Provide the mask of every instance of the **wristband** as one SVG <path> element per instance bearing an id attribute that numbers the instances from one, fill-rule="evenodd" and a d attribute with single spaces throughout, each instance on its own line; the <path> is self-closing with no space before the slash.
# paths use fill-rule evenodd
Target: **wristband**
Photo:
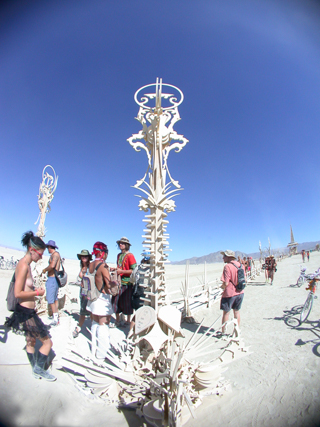
<path id="1" fill-rule="evenodd" d="M 39 296 L 39 290 L 37 288 L 36 292 L 36 296 Z"/>

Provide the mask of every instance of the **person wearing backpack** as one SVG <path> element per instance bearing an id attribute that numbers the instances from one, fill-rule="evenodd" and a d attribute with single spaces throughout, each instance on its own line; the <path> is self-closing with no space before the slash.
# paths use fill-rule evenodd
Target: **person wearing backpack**
<path id="1" fill-rule="evenodd" d="M 79 299 L 80 299 L 80 314 L 78 323 L 74 330 L 72 334 L 73 338 L 77 338 L 80 332 L 85 321 L 86 316 L 90 316 L 91 314 L 87 309 L 87 305 L 88 301 L 87 296 L 87 291 L 84 287 L 83 282 L 83 277 L 88 276 L 89 270 L 89 265 L 92 260 L 92 256 L 87 249 L 83 249 L 80 254 L 77 254 L 77 256 L 80 261 L 80 271 L 78 277 L 78 279 L 81 283 Z"/>
<path id="2" fill-rule="evenodd" d="M 240 310 L 244 296 L 245 278 L 245 272 L 242 264 L 236 260 L 235 253 L 229 249 L 225 251 L 221 252 L 225 264 L 221 279 L 223 292 L 220 304 L 220 308 L 223 312 L 222 319 L 222 333 L 225 333 L 225 324 L 229 319 L 230 310 L 233 309 L 234 316 L 237 320 L 239 327 L 240 325 Z"/>
<path id="3" fill-rule="evenodd" d="M 99 297 L 93 300 L 89 300 L 87 304 L 87 310 L 92 313 L 92 324 L 91 328 L 92 344 L 91 350 L 94 358 L 101 359 L 105 358 L 106 351 L 108 351 L 110 347 L 110 339 L 109 326 L 110 318 L 113 313 L 111 301 L 111 296 L 109 292 L 110 288 L 110 274 L 106 261 L 108 254 L 108 246 L 102 242 L 98 241 L 93 246 L 93 250 L 92 254 L 96 258 L 89 265 L 89 273 L 94 276 L 94 282 L 96 287 L 99 291 Z"/>

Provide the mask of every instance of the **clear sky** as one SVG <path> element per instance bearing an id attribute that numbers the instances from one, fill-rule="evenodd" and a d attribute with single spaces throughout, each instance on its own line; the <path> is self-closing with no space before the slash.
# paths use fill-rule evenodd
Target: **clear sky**
<path id="1" fill-rule="evenodd" d="M 133 253 L 141 259 L 144 212 L 138 211 L 138 191 L 131 187 L 144 175 L 147 165 L 145 153 L 136 153 L 126 140 L 142 128 L 136 119 L 138 107 L 133 98 L 136 89 L 155 82 L 158 77 L 182 90 L 185 98 L 179 109 L 181 120 L 174 129 L 190 140 L 180 153 L 170 152 L 168 164 L 173 178 L 179 181 L 184 190 L 176 198 L 176 211 L 168 214 L 171 254 L 170 261 L 205 255 L 226 248 L 248 252 L 257 251 L 259 242 L 266 248 L 270 237 L 272 247 L 286 246 L 290 239 L 290 223 L 297 242 L 319 240 L 320 188 L 319 148 L 320 128 L 320 7 L 318 1 L 246 0 L 160 0 L 148 1 L 134 0 L 78 0 L 58 1 L 3 1 L 0 11 L 0 124 L 1 155 L 0 160 L 0 244 L 19 248 L 22 233 L 28 229 L 37 230 L 36 220 L 39 212 L 37 197 L 43 166 L 51 164 L 59 177 L 58 187 L 45 223 L 47 230 L 46 238 L 55 240 L 63 256 L 73 259 L 82 248 L 91 249 L 96 240 L 104 241 L 110 248 L 109 260 L 114 261 L 118 252 L 115 241 L 124 235 L 130 239 Z"/>

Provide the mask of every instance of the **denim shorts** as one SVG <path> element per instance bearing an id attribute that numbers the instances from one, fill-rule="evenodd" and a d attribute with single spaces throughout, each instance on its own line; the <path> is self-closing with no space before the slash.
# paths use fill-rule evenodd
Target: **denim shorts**
<path id="1" fill-rule="evenodd" d="M 231 297 L 223 298 L 221 298 L 220 307 L 220 309 L 224 311 L 224 312 L 228 312 L 232 309 L 238 311 L 240 310 L 244 296 L 244 293 Z"/>
<path id="2" fill-rule="evenodd" d="M 46 284 L 46 298 L 48 303 L 51 304 L 56 303 L 54 302 L 58 300 L 58 291 L 59 289 L 57 281 L 55 277 L 48 277 Z"/>

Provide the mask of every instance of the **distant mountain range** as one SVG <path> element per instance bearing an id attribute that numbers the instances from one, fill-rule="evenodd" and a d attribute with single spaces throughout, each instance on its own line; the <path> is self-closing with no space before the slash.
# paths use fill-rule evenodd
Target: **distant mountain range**
<path id="1" fill-rule="evenodd" d="M 208 264 L 222 262 L 222 255 L 219 253 L 223 250 L 199 257 L 194 257 L 180 261 L 173 262 L 170 264 L 179 265 L 185 265 L 189 260 L 189 264 L 204 264 L 205 262 Z M 303 249 L 307 250 L 311 250 L 315 249 L 316 244 L 320 244 L 320 241 L 313 242 L 306 242 L 298 244 L 297 251 L 299 252 Z M 254 259 L 260 259 L 260 252 L 247 253 L 239 251 L 235 251 L 236 257 L 240 256 L 241 258 L 250 256 Z M 286 247 L 281 248 L 271 248 L 271 254 L 287 254 L 290 250 Z M 264 256 L 266 253 L 264 250 L 263 252 Z"/>

